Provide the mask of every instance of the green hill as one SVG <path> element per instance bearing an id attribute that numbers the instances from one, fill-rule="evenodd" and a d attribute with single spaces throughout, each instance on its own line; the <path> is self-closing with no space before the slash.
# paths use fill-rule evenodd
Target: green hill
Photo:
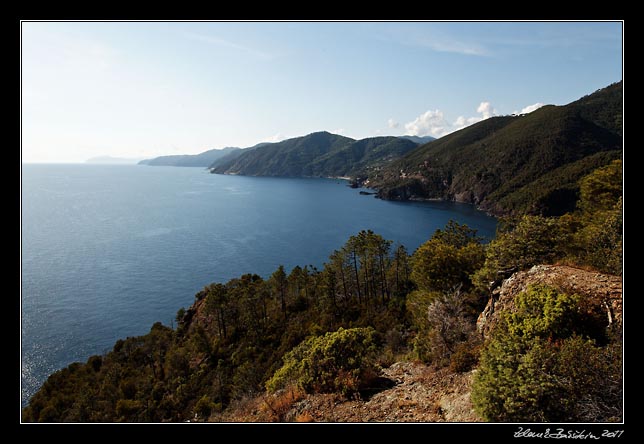
<path id="1" fill-rule="evenodd" d="M 557 215 L 572 209 L 578 193 L 577 181 L 594 169 L 621 157 L 622 147 L 621 125 L 622 119 L 622 84 L 619 82 L 564 106 L 545 106 L 527 115 L 493 117 L 419 147 L 381 171 L 372 172 L 367 183 L 378 190 L 381 198 L 400 200 L 430 198 L 448 199 L 476 204 L 483 209 L 497 214 L 520 213 L 524 212 Z"/>
<path id="2" fill-rule="evenodd" d="M 398 158 L 415 148 L 417 144 L 409 140 L 395 137 L 379 137 L 357 140 L 325 132 L 317 132 L 301 137 L 295 138 L 245 151 L 235 158 L 219 162 L 211 167 L 212 173 L 225 174 L 236 174 L 256 176 L 317 177 L 353 176 L 364 174 L 370 169 L 377 169 Z"/>
<path id="3" fill-rule="evenodd" d="M 338 149 L 350 143 L 354 140 L 326 132 L 318 132 L 301 137 L 290 139 L 280 142 L 256 148 L 243 153 L 232 161 L 219 165 L 212 169 L 212 173 L 225 174 L 235 174 L 255 176 L 311 176 L 310 164 L 321 156 Z"/>
<path id="4" fill-rule="evenodd" d="M 358 176 L 370 170 L 377 170 L 414 149 L 418 145 L 415 142 L 397 137 L 376 137 L 356 141 L 338 150 L 329 153 L 319 158 L 311 164 L 312 176 Z"/>

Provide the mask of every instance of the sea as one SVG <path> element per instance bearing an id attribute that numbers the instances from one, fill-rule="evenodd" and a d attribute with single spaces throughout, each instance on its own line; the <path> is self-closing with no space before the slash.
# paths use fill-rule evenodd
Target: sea
<path id="1" fill-rule="evenodd" d="M 451 219 L 477 229 L 480 236 L 493 238 L 498 220 L 470 205 L 450 202 L 392 202 L 361 194 L 341 179 L 275 178 L 215 175 L 202 168 L 158 167 L 136 165 L 24 164 L 21 171 L 21 402 L 24 407 L 50 374 L 76 361 L 85 362 L 89 356 L 109 352 L 117 339 L 145 334 L 156 321 L 172 327 L 178 308 L 190 306 L 196 293 L 211 282 L 225 282 L 248 272 L 267 277 L 282 264 L 289 270 L 297 265 L 322 268 L 329 255 L 362 229 L 370 229 L 397 244 L 403 244 L 411 253 Z"/>

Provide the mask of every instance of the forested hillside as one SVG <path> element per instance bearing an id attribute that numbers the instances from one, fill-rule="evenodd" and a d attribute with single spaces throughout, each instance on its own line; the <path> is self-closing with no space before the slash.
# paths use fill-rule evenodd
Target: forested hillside
<path id="1" fill-rule="evenodd" d="M 441 198 L 473 203 L 494 214 L 523 214 L 560 215 L 573 210 L 579 191 L 578 180 L 593 170 L 621 157 L 622 86 L 619 82 L 565 106 L 545 106 L 527 115 L 493 117 L 419 147 L 381 171 L 371 172 L 368 185 L 379 189 L 379 196 L 388 199 Z"/>

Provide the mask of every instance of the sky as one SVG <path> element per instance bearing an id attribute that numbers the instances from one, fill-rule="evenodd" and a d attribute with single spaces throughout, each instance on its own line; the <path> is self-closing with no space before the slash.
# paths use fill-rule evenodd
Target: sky
<path id="1" fill-rule="evenodd" d="M 193 154 L 225 146 L 247 147 L 262 142 L 274 142 L 323 130 L 357 139 L 386 135 L 412 135 L 440 137 L 491 116 L 530 112 L 545 104 L 563 105 L 622 79 L 623 23 L 619 22 L 21 22 L 21 150 L 23 162 L 62 163 L 82 162 L 96 156 L 143 158 L 174 154 Z"/>

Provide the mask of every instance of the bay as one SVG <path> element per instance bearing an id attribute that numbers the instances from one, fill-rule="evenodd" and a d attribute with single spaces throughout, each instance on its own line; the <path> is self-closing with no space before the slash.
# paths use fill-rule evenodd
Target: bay
<path id="1" fill-rule="evenodd" d="M 389 202 L 362 195 L 341 180 L 245 177 L 213 175 L 199 168 L 154 167 L 131 165 L 59 165 L 27 164 L 22 167 L 21 295 L 21 398 L 23 407 L 49 374 L 75 361 L 86 361 L 89 356 L 109 351 L 117 339 L 147 333 L 154 321 L 171 325 L 178 309 L 192 304 L 195 293 L 211 282 L 224 282 L 247 272 L 267 277 L 281 264 L 289 270 L 296 265 L 322 267 L 329 255 L 360 230 L 370 229 L 411 252 L 451 219 L 478 229 L 480 235 L 490 238 L 495 234 L 496 220 L 468 205 L 449 202 Z"/>

